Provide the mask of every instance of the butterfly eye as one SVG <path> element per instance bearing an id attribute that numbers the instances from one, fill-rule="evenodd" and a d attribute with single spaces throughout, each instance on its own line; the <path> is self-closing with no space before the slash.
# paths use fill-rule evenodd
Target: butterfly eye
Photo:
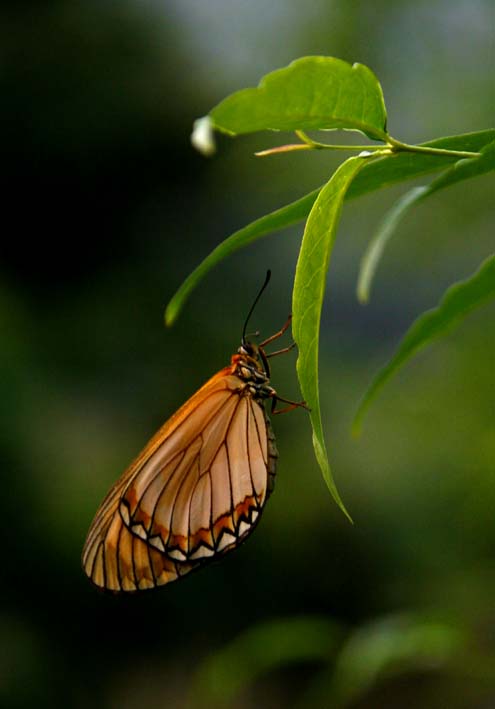
<path id="1" fill-rule="evenodd" d="M 242 355 L 248 358 L 256 360 L 258 357 L 258 348 L 254 345 L 248 342 L 242 344 L 238 351 Z"/>

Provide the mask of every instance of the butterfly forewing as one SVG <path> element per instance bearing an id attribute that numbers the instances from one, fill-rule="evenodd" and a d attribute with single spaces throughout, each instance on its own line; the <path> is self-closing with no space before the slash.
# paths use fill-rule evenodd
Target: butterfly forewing
<path id="1" fill-rule="evenodd" d="M 133 591 L 163 585 L 178 578 L 204 562 L 232 549 L 251 532 L 273 485 L 277 455 L 272 431 L 262 403 L 262 397 L 238 375 L 233 364 L 211 378 L 157 433 L 103 501 L 90 528 L 83 552 L 83 567 L 95 585 L 114 591 Z"/>

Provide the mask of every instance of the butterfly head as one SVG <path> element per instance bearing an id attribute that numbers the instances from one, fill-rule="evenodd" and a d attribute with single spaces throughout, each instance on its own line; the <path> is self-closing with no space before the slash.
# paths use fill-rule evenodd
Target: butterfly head
<path id="1" fill-rule="evenodd" d="M 270 370 L 267 357 L 261 345 L 259 346 L 247 340 L 247 326 L 254 309 L 269 281 L 271 276 L 271 271 L 268 269 L 264 283 L 257 295 L 250 309 L 244 324 L 241 341 L 241 345 L 238 350 L 236 355 L 232 356 L 232 362 L 239 377 L 247 382 L 256 382 L 258 386 L 266 384 L 270 376 Z"/>
<path id="2" fill-rule="evenodd" d="M 238 350 L 238 354 L 242 356 L 257 360 L 259 357 L 259 349 L 257 345 L 248 341 L 243 338 L 241 345 Z"/>

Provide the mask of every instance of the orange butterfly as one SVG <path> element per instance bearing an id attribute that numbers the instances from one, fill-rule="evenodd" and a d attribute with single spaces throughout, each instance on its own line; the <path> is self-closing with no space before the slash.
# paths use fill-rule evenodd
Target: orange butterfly
<path id="1" fill-rule="evenodd" d="M 269 357 L 291 350 L 292 346 L 267 355 L 263 348 L 286 331 L 290 323 L 290 318 L 281 330 L 257 346 L 246 340 L 246 326 L 256 304 L 270 277 L 270 271 L 246 319 L 240 349 L 231 357 L 231 364 L 221 370 L 208 381 L 165 423 L 112 488 L 100 506 L 89 530 L 82 555 L 83 569 L 96 586 L 116 592 L 144 590 L 167 584 L 238 546 L 252 531 L 273 488 L 278 454 L 273 433 L 264 405 L 266 399 L 272 399 L 272 413 L 280 413 L 306 404 L 291 402 L 280 398 L 269 384 Z M 276 401 L 285 401 L 290 406 L 275 412 Z"/>

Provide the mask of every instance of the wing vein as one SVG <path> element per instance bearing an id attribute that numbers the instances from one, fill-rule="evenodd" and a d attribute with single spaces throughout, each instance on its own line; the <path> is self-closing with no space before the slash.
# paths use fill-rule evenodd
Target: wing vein
<path id="1" fill-rule="evenodd" d="M 115 551 L 115 558 L 116 576 L 120 591 L 123 587 L 122 579 L 119 560 L 120 558 L 120 544 L 122 532 L 124 527 L 123 522 L 120 518 L 120 526 L 119 531 L 116 542 Z M 120 514 L 117 510 L 114 514 Z"/>
<path id="2" fill-rule="evenodd" d="M 250 476 L 252 491 L 256 499 L 256 491 L 253 478 L 251 457 L 251 453 L 249 443 L 249 432 L 250 414 L 254 419 L 253 403 L 251 400 L 249 403 L 248 414 L 246 417 L 246 446 L 249 472 Z"/>
<path id="3" fill-rule="evenodd" d="M 161 490 L 155 501 L 150 519 L 149 531 L 150 533 L 153 527 L 156 511 L 160 501 L 168 486 L 168 485 L 174 476 L 183 460 L 186 454 L 185 450 L 181 452 L 180 459 Z M 145 494 L 147 490 L 152 483 L 150 483 L 146 488 L 144 493 L 141 496 L 136 509 L 138 509 Z M 160 470 L 155 477 L 152 482 L 155 480 L 162 471 Z"/>

